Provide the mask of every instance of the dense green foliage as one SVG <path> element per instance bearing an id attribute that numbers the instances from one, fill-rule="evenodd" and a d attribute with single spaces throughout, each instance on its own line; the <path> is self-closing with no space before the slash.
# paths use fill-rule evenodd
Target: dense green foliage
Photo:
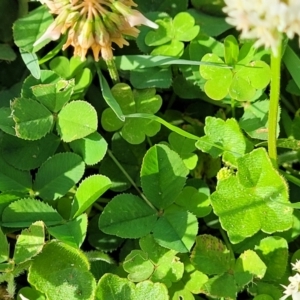
<path id="1" fill-rule="evenodd" d="M 278 169 L 269 157 L 266 149 L 268 135 L 269 87 L 271 77 L 270 52 L 262 48 L 254 49 L 252 41 L 240 41 L 237 32 L 226 23 L 221 1 L 191 0 L 135 0 L 140 11 L 160 26 L 157 30 L 142 26 L 136 40 L 131 39 L 128 47 L 115 50 L 115 65 L 121 80 L 117 84 L 111 80 L 104 61 L 95 62 L 89 54 L 85 62 L 68 51 L 61 51 L 62 40 L 32 46 L 54 19 L 47 8 L 34 1 L 1 0 L 0 5 L 0 288 L 0 299 L 58 300 L 67 299 L 173 300 L 234 299 L 279 300 L 292 272 L 289 264 L 299 258 L 300 215 L 299 211 L 300 175 L 299 164 L 300 152 L 300 54 L 297 41 L 285 42 L 283 55 L 280 121 L 277 127 Z"/>

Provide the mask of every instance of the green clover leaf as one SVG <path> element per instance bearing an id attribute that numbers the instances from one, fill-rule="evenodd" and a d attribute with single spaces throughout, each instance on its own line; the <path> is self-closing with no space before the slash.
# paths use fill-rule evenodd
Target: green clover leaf
<path id="1" fill-rule="evenodd" d="M 153 55 L 158 55 L 175 56 L 179 57 L 182 56 L 184 49 L 184 42 L 188 42 L 194 39 L 198 34 L 201 28 L 197 25 L 195 25 L 195 20 L 188 12 L 182 12 L 177 14 L 173 20 L 169 17 L 162 19 L 156 21 L 159 26 L 157 30 L 148 32 L 145 38 L 145 42 L 148 46 L 155 47 L 151 53 Z"/>
<path id="2" fill-rule="evenodd" d="M 146 136 L 154 136 L 160 129 L 160 124 L 151 120 L 140 118 L 128 118 L 123 122 L 117 117 L 111 108 L 106 108 L 102 115 L 101 122 L 104 129 L 108 131 L 115 131 L 120 130 L 122 137 L 128 142 L 132 144 L 139 144 L 143 142 Z M 131 90 L 130 86 L 124 83 L 118 83 L 112 89 L 112 93 L 119 104 L 124 114 L 145 113 L 155 114 L 160 108 L 162 104 L 162 100 L 160 96 L 156 94 L 155 89 Z"/>
<path id="3" fill-rule="evenodd" d="M 252 101 L 255 97 L 258 90 L 262 90 L 269 84 L 271 75 L 270 67 L 264 61 L 258 60 L 254 57 L 253 53 L 247 53 L 250 44 L 246 44 L 240 49 L 238 48 L 238 44 L 235 38 L 231 36 L 226 37 L 224 43 L 224 49 L 225 63 L 231 66 L 232 69 L 219 68 L 214 65 L 200 65 L 200 75 L 207 80 L 204 86 L 205 93 L 211 98 L 215 100 L 221 100 L 227 97 L 239 101 Z M 203 62 L 215 64 L 224 64 L 224 61 L 217 55 L 213 53 L 205 54 L 201 61 Z"/>
<path id="4" fill-rule="evenodd" d="M 236 175 L 230 175 L 225 179 L 218 182 L 217 189 L 211 196 L 211 200 L 214 211 L 219 217 L 222 226 L 227 232 L 232 243 L 238 243 L 253 235 L 260 230 L 269 234 L 278 231 L 284 231 L 291 228 L 293 221 L 292 208 L 283 204 L 288 203 L 288 188 L 286 182 L 273 167 L 271 162 L 266 152 L 263 148 L 259 148 L 237 159 L 238 170 Z"/>

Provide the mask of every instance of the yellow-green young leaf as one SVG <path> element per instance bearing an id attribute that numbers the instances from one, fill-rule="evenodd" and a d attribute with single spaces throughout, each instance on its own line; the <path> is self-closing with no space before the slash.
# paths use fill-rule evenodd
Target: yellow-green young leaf
<path id="1" fill-rule="evenodd" d="M 58 241 L 53 240 L 45 245 L 42 252 L 34 259 L 29 269 L 28 278 L 29 283 L 39 291 L 45 294 L 49 300 L 68 299 L 95 300 L 94 295 L 96 285 L 95 279 L 89 270 L 90 267 L 88 260 L 84 253 L 75 248 Z"/>
<path id="2" fill-rule="evenodd" d="M 81 214 L 89 208 L 100 196 L 110 188 L 111 182 L 109 178 L 105 176 L 101 175 L 92 175 L 81 182 L 77 190 L 72 204 L 71 217 L 75 218 Z"/>
<path id="3" fill-rule="evenodd" d="M 263 280 L 270 281 L 274 281 L 278 280 L 282 278 L 286 271 L 288 260 L 289 253 L 288 249 L 288 245 L 287 241 L 283 238 L 278 236 L 273 236 L 271 237 L 267 237 L 261 240 L 259 244 L 255 248 L 255 250 L 261 259 L 265 264 L 267 268 L 266 273 Z"/>
<path id="4" fill-rule="evenodd" d="M 46 203 L 30 198 L 26 198 L 15 201 L 5 208 L 2 215 L 2 225 L 6 227 L 18 228 L 23 227 L 28 227 L 34 222 L 42 220 L 47 226 L 55 225 L 59 224 L 63 222 L 63 218 L 58 214 L 58 212 Z"/>
<path id="5" fill-rule="evenodd" d="M 189 172 L 179 155 L 168 147 L 164 145 L 155 145 L 149 149 L 144 157 L 141 172 L 141 182 L 143 190 L 148 200 L 158 208 L 161 209 L 165 208 L 171 205 L 184 187 L 188 173 Z"/>
<path id="6" fill-rule="evenodd" d="M 147 254 L 148 258 L 154 266 L 154 271 L 149 279 L 153 282 L 159 282 L 164 284 L 169 288 L 173 282 L 177 282 L 182 278 L 184 269 L 184 265 L 183 264 L 176 255 L 178 251 L 172 250 L 167 249 L 159 245 L 154 239 L 152 235 L 148 235 L 140 239 L 139 243 L 141 248 L 143 252 Z"/>
<path id="7" fill-rule="evenodd" d="M 150 278 L 150 277 L 154 271 L 155 267 L 153 263 L 150 260 L 147 253 L 146 253 L 141 250 L 132 250 L 126 257 L 123 263 L 123 267 L 126 272 L 129 273 L 128 278 L 130 280 L 134 282 L 140 282 Z"/>
<path id="8" fill-rule="evenodd" d="M 77 100 L 79 101 L 73 101 L 64 106 L 58 115 L 57 129 L 63 141 L 70 142 L 87 136 L 97 130 L 98 122 L 97 116 L 97 112 L 92 105 L 85 101 Z"/>
<path id="9" fill-rule="evenodd" d="M 196 240 L 196 244 L 192 251 L 191 256 L 191 261 L 198 270 L 208 275 L 221 274 L 229 270 L 232 266 L 233 262 L 232 257 L 230 252 L 222 242 L 222 241 L 213 236 L 204 234 L 204 235 L 197 236 Z"/>
<path id="10" fill-rule="evenodd" d="M 237 160 L 237 171 L 236 175 L 231 174 L 226 179 L 219 181 L 216 190 L 211 196 L 211 202 L 215 213 L 219 216 L 222 227 L 226 230 L 232 243 L 238 243 L 251 236 L 260 230 L 270 234 L 275 232 L 288 230 L 293 225 L 293 209 L 284 203 L 289 203 L 288 196 L 288 187 L 285 181 L 274 168 L 264 148 L 259 148 L 245 155 Z"/>
<path id="11" fill-rule="evenodd" d="M 234 166 L 238 165 L 236 159 L 242 156 L 247 152 L 254 148 L 244 136 L 241 131 L 237 122 L 235 119 L 228 119 L 225 121 L 221 119 L 213 117 L 207 117 L 205 120 L 205 136 L 201 137 L 197 143 L 196 142 L 196 147 L 201 150 L 210 154 L 213 158 L 223 155 L 222 159 L 226 162 Z"/>
<path id="12" fill-rule="evenodd" d="M 200 65 L 200 74 L 203 78 L 207 80 L 204 86 L 205 93 L 211 98 L 215 100 L 220 100 L 224 98 L 228 94 L 230 85 L 233 77 L 231 69 L 219 68 L 214 65 Z M 215 54 L 205 54 L 201 60 L 201 62 L 207 62 L 209 63 L 223 65 L 224 61 Z"/>
<path id="13" fill-rule="evenodd" d="M 138 238 L 147 235 L 152 229 L 157 219 L 156 211 L 147 204 L 140 198 L 134 195 L 128 194 L 119 194 L 110 201 L 105 207 L 99 219 L 99 229 L 108 234 L 116 235 L 120 237 L 127 238 Z"/>
<path id="14" fill-rule="evenodd" d="M 48 231 L 52 236 L 61 241 L 73 247 L 78 248 L 81 246 L 86 236 L 87 226 L 88 221 L 87 218 L 87 214 L 83 214 L 71 221 L 70 221 L 65 224 L 53 227 L 48 227 Z"/>
<path id="15" fill-rule="evenodd" d="M 18 98 L 11 103 L 12 114 L 15 124 L 16 135 L 21 138 L 27 140 L 36 140 L 40 139 L 50 132 L 52 128 L 54 120 L 52 113 L 44 106 L 35 100 L 23 98 Z"/>
<path id="16" fill-rule="evenodd" d="M 9 257 L 9 245 L 6 236 L 0 228 L 0 263 L 7 261 Z"/>
<path id="17" fill-rule="evenodd" d="M 87 165 L 94 165 L 99 162 L 103 159 L 107 151 L 107 143 L 105 139 L 97 132 L 95 132 L 81 139 L 76 140 L 71 142 L 70 146 L 74 152 L 81 156 L 84 161 Z"/>
<path id="18" fill-rule="evenodd" d="M 38 170 L 34 184 L 34 190 L 38 193 L 41 198 L 50 200 L 59 198 L 66 194 L 75 184 L 79 182 L 79 181 L 83 175 L 85 166 L 80 156 L 74 153 L 69 152 L 67 153 L 60 153 L 55 155 L 46 161 Z"/>
<path id="19" fill-rule="evenodd" d="M 104 110 L 101 118 L 101 122 L 104 129 L 108 131 L 115 131 L 121 129 L 121 135 L 126 141 L 132 144 L 139 144 L 143 142 L 146 136 L 154 136 L 160 129 L 160 124 L 148 119 L 142 118 L 127 118 L 123 121 L 116 115 L 114 110 L 111 107 Z M 137 113 L 148 113 L 152 115 L 156 113 L 160 108 L 162 104 L 162 100 L 160 96 L 156 94 L 156 90 L 152 88 L 132 91 L 130 86 L 124 83 L 119 83 L 114 86 L 111 91 L 113 96 L 125 115 Z"/>
<path id="20" fill-rule="evenodd" d="M 44 245 L 45 236 L 44 227 L 44 223 L 41 221 L 37 221 L 31 225 L 28 229 L 23 230 L 18 237 L 17 242 L 15 248 L 13 259 L 16 264 L 19 264 L 29 260 L 40 252 L 41 252 Z"/>
<path id="21" fill-rule="evenodd" d="M 154 283 L 150 281 L 145 281 L 141 282 L 136 285 L 127 279 L 118 277 L 117 275 L 107 273 L 99 280 L 96 291 L 96 295 L 95 300 L 106 300 L 110 299 L 119 300 L 123 300 L 127 299 L 134 300 L 139 300 L 143 299 L 152 300 L 169 300 L 168 291 L 164 284 L 158 283 Z"/>

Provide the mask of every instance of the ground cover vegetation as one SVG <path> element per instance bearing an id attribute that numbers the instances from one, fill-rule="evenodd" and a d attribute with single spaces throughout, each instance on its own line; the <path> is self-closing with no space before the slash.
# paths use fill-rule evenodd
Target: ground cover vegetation
<path id="1" fill-rule="evenodd" d="M 254 0 L 150 0 L 1 0 L 0 9 L 0 299 L 36 300 L 89 299 L 150 300 L 253 299 L 257 300 L 300 299 L 300 241 L 300 109 L 299 3 L 294 0 L 280 1 Z"/>

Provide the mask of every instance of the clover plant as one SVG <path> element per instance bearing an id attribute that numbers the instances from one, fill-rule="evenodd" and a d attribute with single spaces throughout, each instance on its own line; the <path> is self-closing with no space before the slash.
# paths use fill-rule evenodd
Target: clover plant
<path id="1" fill-rule="evenodd" d="M 236 299 L 273 300 L 294 298 L 299 294 L 300 178 L 300 78 L 299 74 L 300 56 L 298 41 L 291 38 L 300 34 L 296 13 L 300 8 L 296 2 L 292 8 L 290 1 L 273 1 L 271 10 L 259 0 L 250 5 L 247 1 L 167 0 L 135 0 L 17 1 L 1 0 L 0 5 L 0 299 L 37 300 L 110 300 L 175 300 Z M 289 18 L 284 20 L 283 10 L 288 12 Z"/>

